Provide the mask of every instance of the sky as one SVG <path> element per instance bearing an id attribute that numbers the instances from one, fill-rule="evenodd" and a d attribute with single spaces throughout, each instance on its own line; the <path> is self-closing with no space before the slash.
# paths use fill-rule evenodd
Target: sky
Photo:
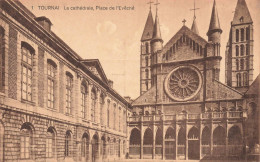
<path id="1" fill-rule="evenodd" d="M 53 24 L 52 31 L 71 47 L 78 55 L 85 59 L 99 59 L 108 79 L 114 80 L 114 88 L 121 96 L 129 96 L 133 99 L 138 98 L 140 91 L 140 41 L 149 10 L 149 4 L 146 4 L 151 0 L 36 0 L 20 0 L 29 10 L 37 16 L 45 16 L 49 18 Z M 182 26 L 183 19 L 187 19 L 186 26 L 191 27 L 193 18 L 193 13 L 192 9 L 194 4 L 194 0 L 159 0 L 158 13 L 162 36 L 165 45 L 169 41 Z M 220 81 L 225 83 L 225 51 L 231 22 L 233 18 L 237 0 L 216 0 L 221 27 L 223 31 L 221 38 L 221 54 L 222 58 L 221 65 Z M 260 14 L 260 0 L 246 0 L 252 18 L 254 22 L 254 79 L 259 74 L 260 64 L 259 65 L 260 41 L 260 19 L 256 16 Z M 213 2 L 213 0 L 196 0 L 196 7 L 200 10 L 196 10 L 197 24 L 199 30 L 200 36 L 207 40 L 206 34 L 208 30 Z M 78 6 L 93 7 L 93 10 L 70 10 Z M 116 6 L 129 7 L 134 10 L 116 10 Z M 59 10 L 49 10 L 46 6 L 59 6 Z M 155 6 L 152 4 L 153 17 L 155 17 Z"/>

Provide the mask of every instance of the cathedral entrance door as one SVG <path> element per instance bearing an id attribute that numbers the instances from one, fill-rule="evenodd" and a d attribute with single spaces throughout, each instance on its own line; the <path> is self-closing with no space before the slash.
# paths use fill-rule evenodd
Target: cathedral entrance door
<path id="1" fill-rule="evenodd" d="M 92 143 L 92 162 L 95 162 L 98 158 L 99 154 L 98 156 L 98 148 L 99 150 L 98 145 L 98 139 L 97 135 L 94 135 Z"/>
<path id="2" fill-rule="evenodd" d="M 189 140 L 188 143 L 188 159 L 195 160 L 201 159 L 200 158 L 200 145 L 199 140 Z"/>

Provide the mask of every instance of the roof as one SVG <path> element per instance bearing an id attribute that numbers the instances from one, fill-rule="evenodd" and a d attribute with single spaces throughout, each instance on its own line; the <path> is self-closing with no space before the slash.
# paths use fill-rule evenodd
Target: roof
<path id="1" fill-rule="evenodd" d="M 216 5 L 216 1 L 214 0 L 212 11 L 210 23 L 209 27 L 208 34 L 212 31 L 219 30 L 222 32 L 220 25 L 218 14 L 217 8 Z"/>
<path id="2" fill-rule="evenodd" d="M 234 16 L 232 24 L 233 25 L 244 23 L 253 23 L 250 13 L 245 0 L 239 0 L 237 1 L 237 5 L 236 7 Z M 240 19 L 243 18 L 243 20 Z"/>
<path id="3" fill-rule="evenodd" d="M 196 21 L 196 17 L 194 17 L 193 23 L 191 28 L 191 32 L 192 30 L 195 34 L 199 35 L 199 32 Z"/>
<path id="4" fill-rule="evenodd" d="M 132 106 L 139 105 L 145 105 L 145 104 L 149 105 L 156 104 L 156 87 L 154 86 L 152 87 L 147 91 L 141 95 L 136 99 L 132 102 Z"/>
<path id="5" fill-rule="evenodd" d="M 254 95 L 258 96 L 259 95 L 259 91 L 260 77 L 260 73 L 257 77 L 249 87 L 250 88 L 246 91 L 245 95 L 248 96 Z"/>
<path id="6" fill-rule="evenodd" d="M 150 10 L 148 15 L 146 23 L 144 29 L 141 39 L 141 41 L 143 41 L 147 40 L 152 39 L 153 33 L 154 22 L 153 19 L 151 10 Z"/>

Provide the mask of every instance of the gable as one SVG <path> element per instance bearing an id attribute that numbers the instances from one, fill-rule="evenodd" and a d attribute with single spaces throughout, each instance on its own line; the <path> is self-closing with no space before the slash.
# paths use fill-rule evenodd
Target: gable
<path id="1" fill-rule="evenodd" d="M 99 61 L 100 60 L 92 59 L 94 60 L 88 59 L 84 60 L 82 62 L 93 74 L 104 82 L 108 84 L 108 80 Z"/>
<path id="2" fill-rule="evenodd" d="M 170 40 L 163 48 L 161 52 L 161 58 L 162 62 L 180 61 L 187 60 L 203 58 L 205 48 L 207 43 L 208 42 L 185 26 L 183 26 Z"/>

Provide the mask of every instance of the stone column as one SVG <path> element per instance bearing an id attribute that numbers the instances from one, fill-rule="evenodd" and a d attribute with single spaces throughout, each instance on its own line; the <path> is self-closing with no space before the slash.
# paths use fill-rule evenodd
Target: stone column
<path id="1" fill-rule="evenodd" d="M 185 159 L 188 160 L 188 130 L 187 130 L 187 122 L 185 122 L 185 137 L 186 137 L 186 144 L 185 144 L 185 149 L 187 150 L 185 151 Z M 187 119 L 187 116 L 186 116 L 186 119 Z M 187 115 L 187 114 L 186 114 Z"/>
<path id="2" fill-rule="evenodd" d="M 87 107 L 86 111 L 87 113 L 86 118 L 89 120 L 91 120 L 91 101 L 92 103 L 91 98 L 91 93 L 93 86 L 93 85 L 89 83 L 88 85 L 88 89 L 87 102 Z"/>
<path id="3" fill-rule="evenodd" d="M 155 115 L 153 115 L 153 130 L 152 128 L 153 132 L 153 148 L 152 159 L 155 159 L 155 146 L 156 148 L 155 144 L 157 144 L 155 142 L 156 138 L 155 140 L 156 136 L 155 133 L 156 135 L 155 128 Z"/>
<path id="4" fill-rule="evenodd" d="M 226 156 L 227 158 L 229 154 L 228 141 L 228 124 L 226 124 L 226 139 L 225 144 L 226 152 Z"/>
<path id="5" fill-rule="evenodd" d="M 177 121 L 176 121 L 176 123 L 175 123 L 175 159 L 177 160 L 177 149 L 178 149 L 178 134 L 177 134 Z M 177 117 L 177 116 L 176 116 Z M 177 119 L 176 120 L 177 120 Z"/>
<path id="6" fill-rule="evenodd" d="M 141 122 L 140 131 L 141 138 L 140 149 L 140 159 L 143 159 L 143 116 L 141 116 L 141 120 L 140 124 Z"/>
<path id="7" fill-rule="evenodd" d="M 163 137 L 162 143 L 163 141 L 162 146 L 162 159 L 165 160 L 165 132 L 164 119 L 165 116 L 163 114 L 162 119 L 162 130 L 163 136 L 162 139 Z"/>
<path id="8" fill-rule="evenodd" d="M 213 123 L 211 118 L 211 122 L 210 125 L 211 123 L 210 132 L 211 130 L 210 139 L 210 154 L 212 157 L 213 153 Z"/>
<path id="9" fill-rule="evenodd" d="M 200 154 L 199 159 L 201 159 L 202 155 L 202 139 L 201 141 L 202 137 L 202 128 L 201 130 L 202 124 L 201 120 L 202 118 L 202 114 L 200 114 L 200 120 L 199 133 L 200 133 L 199 136 L 199 142 Z"/>

